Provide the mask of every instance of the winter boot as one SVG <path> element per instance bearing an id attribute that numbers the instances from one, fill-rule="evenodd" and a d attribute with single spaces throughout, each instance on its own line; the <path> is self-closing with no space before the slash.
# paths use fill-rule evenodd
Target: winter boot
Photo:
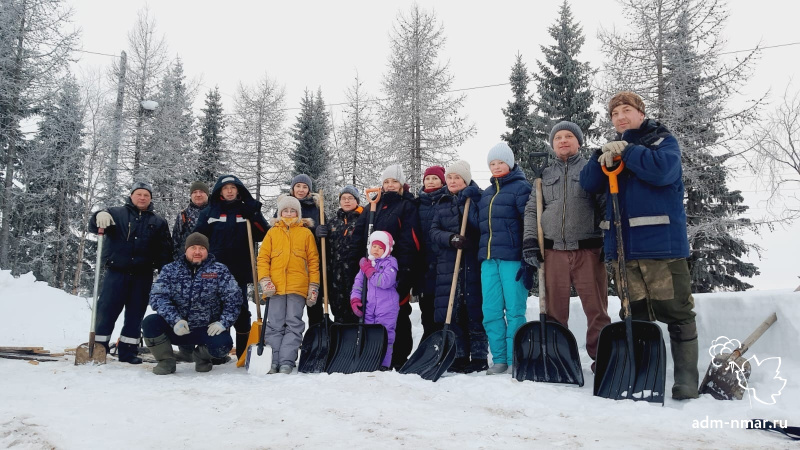
<path id="1" fill-rule="evenodd" d="M 281 365 L 279 369 L 279 373 L 282 374 L 291 374 L 293 370 L 293 367 L 289 365 Z"/>
<path id="2" fill-rule="evenodd" d="M 121 342 L 118 345 L 118 360 L 121 362 L 126 362 L 130 364 L 140 364 L 144 361 L 138 356 L 138 345 Z"/>
<path id="3" fill-rule="evenodd" d="M 698 361 L 698 341 L 697 336 L 696 323 L 682 325 L 672 324 L 668 325 L 668 329 L 670 334 L 671 352 L 674 366 L 674 384 L 672 390 L 672 398 L 678 400 L 691 399 L 698 398 L 699 372 L 697 367 Z"/>
<path id="4" fill-rule="evenodd" d="M 212 364 L 215 365 L 222 365 L 227 363 L 231 361 L 231 357 L 228 355 L 224 355 L 226 356 L 219 358 L 215 358 L 217 357 L 212 358 Z"/>
<path id="5" fill-rule="evenodd" d="M 151 353 L 157 361 L 157 365 L 153 369 L 153 373 L 157 375 L 165 375 L 174 373 L 176 370 L 176 356 L 173 351 L 171 343 L 166 335 L 164 334 L 154 338 L 145 338 L 144 341 Z"/>
<path id="6" fill-rule="evenodd" d="M 182 362 L 193 362 L 192 354 L 194 350 L 195 345 L 182 345 L 178 347 L 179 351 L 175 355 L 176 360 Z"/>
<path id="7" fill-rule="evenodd" d="M 208 372 L 212 370 L 213 366 L 211 361 L 212 357 L 208 351 L 207 347 L 204 345 L 199 345 L 193 352 L 192 356 L 195 363 L 195 370 L 198 372 Z"/>
<path id="8" fill-rule="evenodd" d="M 464 373 L 468 373 L 479 372 L 484 371 L 488 369 L 488 364 L 487 359 L 472 359 L 465 369 Z"/>
<path id="9" fill-rule="evenodd" d="M 268 374 L 274 374 L 278 373 L 279 367 L 280 366 L 276 363 L 272 363 L 271 365 L 270 372 L 269 370 Z"/>
<path id="10" fill-rule="evenodd" d="M 466 369 L 469 363 L 469 357 L 457 357 L 453 362 L 450 367 L 447 371 L 454 373 L 467 373 Z"/>
<path id="11" fill-rule="evenodd" d="M 508 364 L 501 363 L 497 363 L 492 365 L 486 372 L 487 375 L 493 375 L 504 374 L 507 372 L 508 368 Z"/>
<path id="12" fill-rule="evenodd" d="M 245 353 L 248 346 L 249 330 L 245 332 L 240 332 L 239 333 L 237 329 L 236 336 L 236 340 L 235 347 L 237 358 L 237 360 L 241 359 L 242 355 Z"/>

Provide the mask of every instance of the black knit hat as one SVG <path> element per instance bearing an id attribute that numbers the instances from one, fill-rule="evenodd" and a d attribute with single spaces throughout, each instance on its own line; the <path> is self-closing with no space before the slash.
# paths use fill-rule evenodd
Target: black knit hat
<path id="1" fill-rule="evenodd" d="M 204 192 L 208 195 L 210 194 L 209 186 L 205 183 L 201 181 L 194 181 L 190 186 L 190 191 L 189 189 L 190 194 L 196 190 L 200 190 Z"/>
<path id="2" fill-rule="evenodd" d="M 209 241 L 207 237 L 203 234 L 198 232 L 194 232 L 188 236 L 185 242 L 184 246 L 184 250 L 186 250 L 190 247 L 194 245 L 199 245 L 205 247 L 208 251 L 209 245 Z"/>

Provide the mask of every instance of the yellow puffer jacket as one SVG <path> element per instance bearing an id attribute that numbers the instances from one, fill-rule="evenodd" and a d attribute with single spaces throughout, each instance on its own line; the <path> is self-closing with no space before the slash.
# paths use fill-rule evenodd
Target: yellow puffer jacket
<path id="1" fill-rule="evenodd" d="M 269 276 L 276 287 L 276 295 L 297 294 L 305 298 L 308 293 L 309 283 L 313 282 L 319 284 L 319 256 L 314 237 L 310 230 L 306 227 L 313 223 L 308 219 L 296 221 L 289 225 L 279 219 L 272 219 L 272 226 L 265 236 L 259 251 L 257 266 L 259 280 Z"/>

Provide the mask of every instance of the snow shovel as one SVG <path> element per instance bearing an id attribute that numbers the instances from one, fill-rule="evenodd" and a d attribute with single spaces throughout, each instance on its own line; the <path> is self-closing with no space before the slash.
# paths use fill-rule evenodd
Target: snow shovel
<path id="1" fill-rule="evenodd" d="M 457 351 L 457 345 L 455 333 L 449 329 L 463 250 L 459 248 L 456 253 L 456 260 L 452 280 L 445 324 L 442 329 L 434 332 L 422 342 L 408 360 L 398 372 L 402 374 L 418 374 L 424 379 L 436 382 L 444 372 L 448 370 L 454 361 Z M 461 236 L 465 235 L 471 198 L 468 197 L 465 203 L 460 232 Z"/>
<path id="2" fill-rule="evenodd" d="M 298 372 L 305 373 L 320 373 L 324 371 L 328 361 L 330 342 L 330 327 L 332 323 L 329 317 L 329 307 L 327 289 L 326 238 L 322 236 L 321 242 L 322 279 L 323 289 L 324 318 L 322 323 L 315 324 L 308 329 L 303 338 L 301 346 L 300 357 L 298 367 Z M 324 208 L 323 191 L 319 190 L 320 206 L 320 224 L 325 225 L 324 214 Z"/>
<path id="3" fill-rule="evenodd" d="M 245 366 L 248 358 L 248 354 L 250 349 L 263 342 L 260 337 L 262 333 L 262 317 L 260 311 L 260 306 L 257 281 L 258 282 L 253 243 L 253 237 L 250 219 L 246 219 L 246 225 L 248 236 L 248 243 L 250 254 L 252 278 L 253 278 L 253 300 L 257 308 L 257 320 L 253 322 L 248 336 L 247 345 L 247 349 L 238 360 L 236 366 L 241 367 Z M 244 299 L 245 303 L 248 300 Z"/>
<path id="4" fill-rule="evenodd" d="M 359 372 L 371 372 L 379 369 L 386 352 L 388 344 L 388 336 L 386 328 L 379 324 L 364 324 L 364 313 L 357 324 L 345 324 L 335 323 L 330 327 L 331 357 L 326 370 L 328 374 L 337 373 L 349 374 Z M 372 235 L 375 213 L 380 196 L 380 188 L 366 189 L 366 196 L 370 203 L 370 211 L 367 236 Z M 363 312 L 366 312 L 367 280 L 365 276 L 362 291 L 362 298 Z M 374 199 L 369 198 L 371 193 L 377 193 Z"/>
<path id="5" fill-rule="evenodd" d="M 738 348 L 731 353 L 722 353 L 714 357 L 708 368 L 699 390 L 699 394 L 709 394 L 717 400 L 741 400 L 751 372 L 750 363 L 742 356 L 761 336 L 777 319 L 776 313 L 772 313 Z M 745 380 L 740 380 L 741 376 Z"/>
<path id="6" fill-rule="evenodd" d="M 76 348 L 74 365 L 81 365 L 89 363 L 106 364 L 106 353 L 104 345 L 96 345 L 95 337 L 96 314 L 99 286 L 99 281 L 102 262 L 102 250 L 104 238 L 104 229 L 99 227 L 98 232 L 97 258 L 96 262 L 93 292 L 93 298 L 91 320 L 89 339 L 88 343 L 81 344 Z"/>
<path id="7" fill-rule="evenodd" d="M 626 264 L 622 234 L 621 216 L 618 198 L 618 191 L 617 175 L 624 169 L 624 163 L 620 160 L 616 170 L 610 171 L 603 165 L 602 170 L 609 178 L 617 245 L 619 293 L 624 313 L 624 321 L 607 325 L 601 331 L 598 342 L 597 363 L 594 384 L 594 395 L 615 400 L 626 399 L 659 403 L 664 404 L 666 373 L 666 352 L 661 330 L 656 323 L 645 321 L 633 321 L 631 315 Z"/>
<path id="8" fill-rule="evenodd" d="M 245 359 L 245 367 L 248 373 L 252 375 L 267 375 L 271 369 L 273 357 L 273 351 L 270 345 L 265 344 L 264 339 L 266 327 L 262 323 L 259 317 L 258 328 L 259 335 L 257 343 L 249 345 L 246 352 L 243 356 Z M 269 299 L 265 297 L 265 308 L 264 317 L 267 317 L 269 306 Z M 256 329 L 255 323 L 251 329 L 252 336 L 252 330 Z M 256 303 L 257 308 L 260 312 L 260 306 Z"/>
<path id="9" fill-rule="evenodd" d="M 539 304 L 540 310 L 539 321 L 531 321 L 519 328 L 514 337 L 512 376 L 519 381 L 529 380 L 539 382 L 574 384 L 583 387 L 584 381 L 576 340 L 574 336 L 566 327 L 555 321 L 547 322 L 546 308 L 545 271 L 543 265 L 538 269 L 539 283 Z M 536 178 L 536 188 L 538 240 L 542 254 L 544 255 L 544 240 L 541 219 L 543 211 L 542 186 L 541 178 Z"/>

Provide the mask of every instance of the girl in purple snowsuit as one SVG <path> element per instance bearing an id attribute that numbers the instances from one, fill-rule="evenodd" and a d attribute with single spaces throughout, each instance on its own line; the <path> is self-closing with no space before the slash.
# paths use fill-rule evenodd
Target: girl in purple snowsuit
<path id="1" fill-rule="evenodd" d="M 360 270 L 355 279 L 351 294 L 351 306 L 354 313 L 359 317 L 364 316 L 364 324 L 381 324 L 387 329 L 388 339 L 387 351 L 383 360 L 381 370 L 389 370 L 391 363 L 396 324 L 399 311 L 399 295 L 396 289 L 398 268 L 397 260 L 390 255 L 394 242 L 390 233 L 383 231 L 375 231 L 369 237 L 368 243 L 369 257 L 361 258 L 359 264 Z M 366 309 L 362 312 L 362 288 L 364 284 L 364 276 L 367 280 L 367 286 Z"/>

